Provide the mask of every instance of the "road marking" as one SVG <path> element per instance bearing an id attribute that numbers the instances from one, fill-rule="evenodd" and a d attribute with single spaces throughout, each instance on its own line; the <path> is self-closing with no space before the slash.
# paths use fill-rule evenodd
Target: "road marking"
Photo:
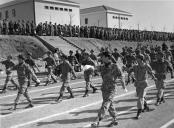
<path id="1" fill-rule="evenodd" d="M 29 91 L 29 93 L 33 93 L 47 90 L 55 88 L 59 88 L 61 86 L 54 86 L 52 87 L 46 88 L 34 90 L 33 91 Z M 0 99 L 11 97 L 16 96 L 16 94 L 10 94 L 12 95 L 2 96 L 1 95 Z M 86 81 L 79 81 L 81 82 L 76 82 L 69 85 L 81 84 L 79 83 L 84 83 Z M 93 81 L 96 81 L 102 78 L 96 78 L 98 79 L 93 79 Z"/>
<path id="2" fill-rule="evenodd" d="M 41 118 L 35 120 L 20 124 L 10 127 L 12 128 L 16 128 L 32 124 L 40 121 L 48 119 L 62 115 L 72 112 L 83 109 L 84 108 L 96 105 L 102 102 L 102 100 L 100 100 L 100 101 L 88 104 L 88 105 L 83 106 L 72 109 L 64 112 L 58 113 L 48 116 Z M 129 95 L 136 93 L 134 92 L 136 91 L 132 91 L 130 92 L 116 96 L 113 98 L 115 99 Z M 152 88 L 156 85 L 152 85 L 148 87 L 147 88 L 147 89 Z M 172 80 L 168 80 L 165 82 L 169 82 L 174 80 L 174 79 L 170 79 Z"/>
<path id="3" fill-rule="evenodd" d="M 44 107 L 51 105 L 53 104 L 47 103 L 49 104 L 39 105 L 32 108 L 19 111 L 14 111 L 13 113 L 6 115 L 0 115 L 0 118 L 5 118 L 11 116 L 15 114 L 18 114 L 30 111 L 36 109 Z M 81 90 L 86 89 L 84 88 L 76 88 L 78 89 L 72 89 L 74 90 L 78 90 L 76 91 Z M 66 99 L 64 100 L 62 101 L 64 102 L 66 102 L 72 99 Z M 54 95 L 58 96 L 57 95 L 59 94 L 49 94 L 53 96 Z M 13 102 L 12 102 L 8 104 L 13 104 Z M 47 97 L 46 95 L 45 97 Z M 53 101 L 54 101 L 54 100 L 53 99 Z"/>
<path id="4" fill-rule="evenodd" d="M 174 123 L 174 119 L 171 120 L 159 128 L 166 128 L 172 124 Z"/>
<path id="5" fill-rule="evenodd" d="M 129 112 L 130 111 L 134 109 L 137 109 L 136 105 L 135 107 L 132 107 L 124 111 L 118 112 L 118 114 L 117 112 L 118 116 Z M 83 128 L 91 128 L 91 124 L 88 124 L 82 127 Z M 154 102 L 155 101 L 154 98 L 152 100 L 148 100 L 147 103 L 149 104 Z M 168 96 L 172 94 L 170 94 L 165 94 L 165 96 Z M 102 120 L 105 121 L 107 119 Z M 166 128 L 165 126 L 164 128 Z"/>

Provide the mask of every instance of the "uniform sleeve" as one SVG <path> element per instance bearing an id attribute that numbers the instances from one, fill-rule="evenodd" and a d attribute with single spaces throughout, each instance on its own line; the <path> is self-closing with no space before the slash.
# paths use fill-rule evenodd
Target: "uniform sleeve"
<path id="1" fill-rule="evenodd" d="M 155 78 L 154 73 L 153 74 L 152 69 L 150 65 L 148 64 L 146 64 L 146 68 L 148 72 L 152 77 L 153 78 Z"/>
<path id="2" fill-rule="evenodd" d="M 171 73 L 173 74 L 173 68 L 172 64 L 168 61 L 165 61 L 166 64 Z"/>

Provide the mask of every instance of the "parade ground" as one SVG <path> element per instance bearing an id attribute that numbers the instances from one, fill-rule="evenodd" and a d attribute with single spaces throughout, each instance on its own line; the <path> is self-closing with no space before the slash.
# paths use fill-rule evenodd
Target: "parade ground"
<path id="1" fill-rule="evenodd" d="M 71 99 L 67 99 L 70 94 L 66 93 L 62 102 L 58 103 L 55 102 L 56 97 L 59 95 L 59 91 L 62 83 L 60 82 L 46 86 L 42 86 L 45 78 L 45 76 L 41 76 L 38 78 L 42 81 L 41 86 L 37 87 L 29 87 L 29 94 L 33 100 L 34 108 L 24 109 L 27 105 L 27 101 L 23 98 L 21 99 L 16 111 L 11 110 L 18 91 L 8 90 L 7 93 L 0 94 L 0 120 L 1 128 L 89 128 L 91 123 L 95 120 L 98 111 L 101 106 L 102 98 L 100 89 L 102 81 L 100 77 L 94 77 L 93 81 L 95 85 L 98 89 L 97 93 L 93 94 L 91 90 L 89 97 L 82 97 L 85 91 L 85 81 L 82 79 L 72 80 L 70 85 L 73 89 L 74 94 L 75 98 Z M 144 112 L 139 120 L 133 119 L 136 115 L 137 110 L 136 105 L 136 97 L 134 85 L 130 84 L 127 86 L 128 92 L 124 92 L 121 86 L 118 86 L 117 93 L 115 97 L 114 105 L 118 113 L 118 119 L 119 123 L 115 128 L 174 128 L 174 108 L 173 110 L 174 103 L 174 79 L 169 79 L 169 75 L 166 81 L 166 92 L 165 94 L 166 102 L 159 105 L 160 106 L 155 106 L 156 98 L 156 89 L 153 81 L 149 78 L 148 82 L 149 84 L 147 96 L 148 103 L 150 106 L 150 112 Z M 101 123 L 99 127 L 104 128 L 111 121 L 111 117 L 108 117 L 109 113 Z"/>

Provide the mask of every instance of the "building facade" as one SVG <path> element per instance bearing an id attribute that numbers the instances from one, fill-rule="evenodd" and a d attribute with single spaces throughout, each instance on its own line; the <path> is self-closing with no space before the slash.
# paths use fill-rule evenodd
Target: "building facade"
<path id="1" fill-rule="evenodd" d="M 45 22 L 45 21 L 59 24 L 64 25 L 64 24 L 71 25 L 80 25 L 80 7 L 78 3 L 72 2 L 68 0 L 16 0 L 3 4 L 4 5 L 0 5 L 0 20 L 6 19 L 14 21 L 20 20 L 29 21 L 33 21 L 37 24 L 39 24 L 41 22 Z"/>
<path id="2" fill-rule="evenodd" d="M 132 14 L 128 12 L 116 9 L 103 5 L 103 6 L 92 7 L 90 8 L 81 9 L 80 12 L 80 21 L 82 26 L 96 26 L 100 27 L 115 28 L 119 28 L 126 29 L 130 28 L 130 22 L 132 19 Z"/>

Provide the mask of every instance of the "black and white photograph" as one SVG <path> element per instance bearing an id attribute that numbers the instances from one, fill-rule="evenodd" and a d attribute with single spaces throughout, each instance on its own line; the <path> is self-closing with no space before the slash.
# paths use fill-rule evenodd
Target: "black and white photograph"
<path id="1" fill-rule="evenodd" d="M 0 0 L 0 128 L 109 128 L 174 128 L 174 0 Z"/>

